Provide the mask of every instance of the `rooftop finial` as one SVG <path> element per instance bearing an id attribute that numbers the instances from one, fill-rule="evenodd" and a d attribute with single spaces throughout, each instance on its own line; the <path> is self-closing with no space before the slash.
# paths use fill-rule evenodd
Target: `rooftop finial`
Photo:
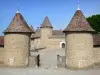
<path id="1" fill-rule="evenodd" d="M 80 10 L 80 4 L 79 0 L 78 1 L 78 9 L 76 10 Z"/>
<path id="2" fill-rule="evenodd" d="M 17 12 L 15 13 L 21 13 L 19 11 L 19 7 L 18 5 Z"/>

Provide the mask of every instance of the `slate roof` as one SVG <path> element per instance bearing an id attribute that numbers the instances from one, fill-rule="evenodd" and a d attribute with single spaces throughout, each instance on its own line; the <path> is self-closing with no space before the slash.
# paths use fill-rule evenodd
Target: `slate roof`
<path id="1" fill-rule="evenodd" d="M 4 36 L 0 36 L 0 46 L 3 46 L 4 44 Z"/>
<path id="2" fill-rule="evenodd" d="M 65 35 L 62 30 L 53 30 L 52 33 L 52 35 Z"/>
<path id="3" fill-rule="evenodd" d="M 48 17 L 46 16 L 43 22 L 40 27 L 41 28 L 50 27 L 48 28 L 53 28 L 51 23 L 50 22 Z"/>
<path id="4" fill-rule="evenodd" d="M 20 13 L 16 13 L 10 24 L 6 30 L 5 29 L 4 33 L 13 32 L 25 32 L 23 33 L 28 32 L 28 33 L 32 32 L 32 31 L 23 17 Z"/>
<path id="5" fill-rule="evenodd" d="M 93 29 L 92 28 L 86 20 L 81 10 L 77 10 L 74 15 L 72 19 L 68 25 L 65 29 L 64 32 L 78 31 L 86 31 L 84 32 L 88 31 L 91 32 L 92 31 L 96 31 Z"/>

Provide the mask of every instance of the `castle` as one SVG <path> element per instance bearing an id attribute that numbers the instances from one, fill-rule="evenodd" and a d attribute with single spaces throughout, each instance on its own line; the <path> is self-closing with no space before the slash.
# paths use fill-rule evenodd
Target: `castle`
<path id="1" fill-rule="evenodd" d="M 40 27 L 38 27 L 34 35 L 33 33 L 31 36 L 31 50 L 42 48 L 65 48 L 65 37 L 64 39 L 65 36 L 63 32 L 61 31 L 63 30 L 53 30 L 53 27 L 50 22 L 47 16 L 46 16 L 43 22 Z M 31 28 L 32 30 L 32 27 Z"/>
<path id="2" fill-rule="evenodd" d="M 86 20 L 82 12 L 78 6 L 78 8 L 69 24 L 68 25 L 64 30 L 65 31 L 59 30 L 53 30 L 53 27 L 49 20 L 47 16 L 45 18 L 42 24 L 41 23 L 40 28 L 39 26 L 35 32 L 34 29 L 32 26 L 30 28 L 19 11 L 17 11 L 15 15 L 7 29 L 4 32 L 4 37 L 0 37 L 0 62 L 8 66 L 13 67 L 23 66 L 22 67 L 28 66 L 29 62 L 29 54 L 30 50 L 33 51 L 40 49 L 51 48 L 65 48 L 65 60 L 66 66 L 67 68 L 76 69 L 80 69 L 92 67 L 95 64 L 99 64 L 100 62 L 100 39 L 99 41 L 100 36 L 99 34 L 95 32 L 95 30 L 91 28 L 89 24 Z M 35 61 L 34 59 L 33 61 Z"/>

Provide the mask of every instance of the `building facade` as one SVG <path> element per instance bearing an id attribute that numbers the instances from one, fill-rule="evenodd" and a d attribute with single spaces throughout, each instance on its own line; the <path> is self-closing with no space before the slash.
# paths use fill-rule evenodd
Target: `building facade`
<path id="1" fill-rule="evenodd" d="M 46 16 L 43 22 L 40 26 L 40 27 L 37 28 L 35 34 L 32 34 L 31 37 L 31 50 L 45 48 L 65 48 L 65 35 L 62 30 L 53 30 L 53 27 L 50 22 L 47 16 Z"/>

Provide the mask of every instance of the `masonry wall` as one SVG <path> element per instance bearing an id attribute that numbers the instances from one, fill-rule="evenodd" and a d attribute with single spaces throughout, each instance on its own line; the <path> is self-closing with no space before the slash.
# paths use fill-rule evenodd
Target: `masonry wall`
<path id="1" fill-rule="evenodd" d="M 15 66 L 13 67 L 22 66 L 27 66 L 28 64 L 29 51 L 30 47 L 29 49 L 30 45 L 30 44 L 29 40 L 30 42 L 29 35 L 30 34 L 16 34 L 18 33 L 14 34 L 13 33 L 11 34 L 6 34 L 4 37 L 4 45 L 5 43 L 4 47 L 5 51 L 4 59 L 4 63 L 8 66 Z"/>
<path id="2" fill-rule="evenodd" d="M 0 47 L 0 64 L 3 64 L 4 62 L 4 47 Z"/>
<path id="3" fill-rule="evenodd" d="M 35 38 L 37 39 L 31 39 L 31 44 L 30 42 L 31 46 L 30 50 L 40 49 L 41 47 L 40 42 L 40 38 Z"/>
<path id="4" fill-rule="evenodd" d="M 30 39 L 30 50 L 34 50 L 34 40 L 36 39 Z"/>
<path id="5" fill-rule="evenodd" d="M 60 48 L 61 42 L 65 42 L 65 38 L 49 38 L 48 40 L 47 47 L 50 48 Z"/>
<path id="6" fill-rule="evenodd" d="M 65 50 L 66 58 L 66 64 L 68 68 L 76 69 L 80 69 L 92 67 L 94 63 L 93 54 L 93 38 L 91 34 L 87 33 L 74 33 L 66 35 L 66 52 Z"/>
<path id="7" fill-rule="evenodd" d="M 94 60 L 95 64 L 100 64 L 100 47 L 94 47 L 93 50 L 94 56 Z"/>
<path id="8" fill-rule="evenodd" d="M 41 28 L 41 39 L 40 37 L 41 41 L 41 47 L 47 47 L 48 40 L 48 36 L 49 38 L 52 34 L 52 29 L 50 28 Z"/>

